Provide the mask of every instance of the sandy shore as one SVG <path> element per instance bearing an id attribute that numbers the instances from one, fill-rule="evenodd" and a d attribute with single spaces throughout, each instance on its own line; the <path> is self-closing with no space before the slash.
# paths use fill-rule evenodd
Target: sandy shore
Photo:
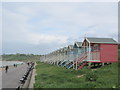
<path id="1" fill-rule="evenodd" d="M 4 68 L 0 68 L 0 71 L 4 70 Z"/>

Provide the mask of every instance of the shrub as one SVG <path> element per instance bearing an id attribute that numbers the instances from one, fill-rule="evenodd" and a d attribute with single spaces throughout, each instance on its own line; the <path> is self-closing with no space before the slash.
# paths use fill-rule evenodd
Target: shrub
<path id="1" fill-rule="evenodd" d="M 98 77 L 97 76 L 95 72 L 88 72 L 85 76 L 86 81 L 96 81 Z"/>

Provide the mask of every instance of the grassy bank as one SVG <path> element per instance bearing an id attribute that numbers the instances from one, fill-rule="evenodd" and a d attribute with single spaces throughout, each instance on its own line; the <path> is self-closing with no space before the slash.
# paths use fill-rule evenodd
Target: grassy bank
<path id="1" fill-rule="evenodd" d="M 120 43 L 118 46 L 118 60 L 120 60 Z"/>
<path id="2" fill-rule="evenodd" d="M 39 62 L 38 62 L 36 67 L 37 73 L 37 77 L 36 75 L 35 82 L 36 82 L 34 86 L 36 88 L 113 88 L 117 86 L 118 82 L 118 67 L 117 65 L 119 64 L 114 63 L 110 65 L 107 65 L 103 67 L 95 69 L 96 70 L 89 69 L 86 67 L 85 67 L 81 70 L 76 71 L 71 69 L 66 69 L 62 67 L 58 67 L 53 65 L 46 64 Z"/>
<path id="3" fill-rule="evenodd" d="M 40 55 L 28 54 L 11 54 L 7 55 L 6 54 L 2 55 L 2 60 L 5 61 L 38 61 L 40 59 Z"/>

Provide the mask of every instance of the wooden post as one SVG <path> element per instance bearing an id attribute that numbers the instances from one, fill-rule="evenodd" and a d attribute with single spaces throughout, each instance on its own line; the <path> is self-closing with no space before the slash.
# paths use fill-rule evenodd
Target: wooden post
<path id="1" fill-rule="evenodd" d="M 90 56 L 91 51 L 90 48 L 90 41 L 89 44 L 89 61 L 91 59 Z"/>
<path id="2" fill-rule="evenodd" d="M 77 59 L 76 61 L 76 71 L 77 69 Z"/>
<path id="3" fill-rule="evenodd" d="M 88 66 L 91 67 L 91 63 L 89 62 Z"/>
<path id="4" fill-rule="evenodd" d="M 83 49 L 84 47 L 83 53 L 85 53 L 85 43 L 83 43 Z"/>
<path id="5" fill-rule="evenodd" d="M 56 63 L 58 67 L 58 60 Z"/>
<path id="6" fill-rule="evenodd" d="M 104 63 L 102 63 L 102 66 L 104 66 Z"/>
<path id="7" fill-rule="evenodd" d="M 74 60 L 73 62 L 73 70 L 74 68 Z"/>

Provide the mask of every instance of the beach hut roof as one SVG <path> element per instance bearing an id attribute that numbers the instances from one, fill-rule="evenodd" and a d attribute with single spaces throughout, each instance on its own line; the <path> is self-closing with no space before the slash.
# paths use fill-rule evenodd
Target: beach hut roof
<path id="1" fill-rule="evenodd" d="M 114 39 L 110 38 L 95 38 L 87 37 L 86 39 L 91 43 L 104 43 L 113 44 L 117 44 L 117 43 Z"/>
<path id="2" fill-rule="evenodd" d="M 73 49 L 73 45 L 69 45 L 68 47 L 69 49 Z"/>
<path id="3" fill-rule="evenodd" d="M 59 52 L 61 52 L 65 49 L 63 48 L 61 48 L 60 47 Z"/>
<path id="4" fill-rule="evenodd" d="M 82 46 L 82 42 L 75 42 L 74 47 L 76 44 L 77 47 L 81 47 Z"/>
<path id="5" fill-rule="evenodd" d="M 67 50 L 68 50 L 68 47 L 65 47 L 62 49 Z"/>

